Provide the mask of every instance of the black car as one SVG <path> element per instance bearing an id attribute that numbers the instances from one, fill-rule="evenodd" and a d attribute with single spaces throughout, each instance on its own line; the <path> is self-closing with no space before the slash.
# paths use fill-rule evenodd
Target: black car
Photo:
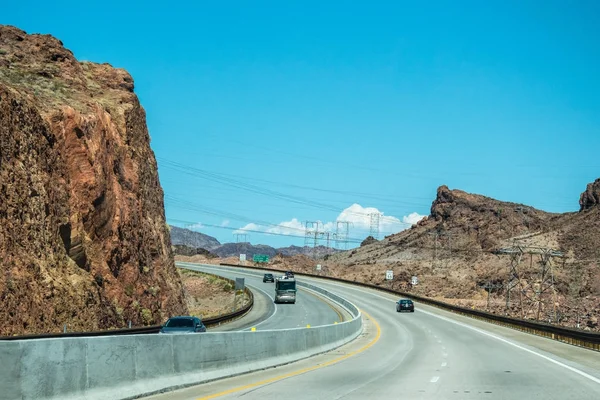
<path id="1" fill-rule="evenodd" d="M 206 332 L 206 327 L 198 317 L 188 316 L 179 316 L 167 319 L 169 320 L 164 324 L 159 333 L 162 334 L 186 334 Z"/>
<path id="2" fill-rule="evenodd" d="M 406 299 L 401 299 L 397 301 L 396 306 L 396 311 L 398 312 L 407 311 L 414 312 L 414 304 L 412 300 Z"/>
<path id="3" fill-rule="evenodd" d="M 273 274 L 269 273 L 265 273 L 263 277 L 263 282 L 274 282 L 275 280 Z"/>
<path id="4" fill-rule="evenodd" d="M 285 274 L 285 276 L 289 278 L 293 278 L 294 277 L 294 273 L 291 271 L 286 271 Z"/>

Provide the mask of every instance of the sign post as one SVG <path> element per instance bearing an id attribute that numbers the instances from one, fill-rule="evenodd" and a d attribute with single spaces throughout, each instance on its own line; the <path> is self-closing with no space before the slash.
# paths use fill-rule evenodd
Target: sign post
<path id="1" fill-rule="evenodd" d="M 412 276 L 411 280 L 411 284 L 412 286 L 416 286 L 418 283 L 418 277 L 416 276 Z"/>
<path id="2" fill-rule="evenodd" d="M 394 273 L 393 275 L 393 270 L 387 270 L 386 273 L 385 278 L 388 283 L 389 281 L 389 288 L 392 289 L 393 289 L 393 279 Z"/>
<path id="3" fill-rule="evenodd" d="M 236 276 L 235 281 L 235 290 L 238 291 L 243 291 L 245 288 L 245 278 L 237 278 Z"/>
<path id="4" fill-rule="evenodd" d="M 233 306 L 233 312 L 235 312 L 237 307 L 237 296 L 239 291 L 243 291 L 245 288 L 245 278 L 237 278 L 236 276 L 235 281 L 234 295 Z"/>

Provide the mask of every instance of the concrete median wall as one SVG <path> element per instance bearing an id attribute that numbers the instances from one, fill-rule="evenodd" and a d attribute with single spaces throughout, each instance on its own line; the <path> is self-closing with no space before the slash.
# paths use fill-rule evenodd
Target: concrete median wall
<path id="1" fill-rule="evenodd" d="M 210 333 L 189 335 L 143 335 L 79 338 L 45 339 L 5 342 L 0 342 L 0 399 L 125 399 L 186 386 L 284 364 L 334 349 L 356 338 L 362 332 L 362 320 L 360 312 L 353 304 L 321 288 L 305 283 L 299 283 L 342 305 L 353 315 L 353 319 L 342 323 L 311 328 L 241 332 Z"/>

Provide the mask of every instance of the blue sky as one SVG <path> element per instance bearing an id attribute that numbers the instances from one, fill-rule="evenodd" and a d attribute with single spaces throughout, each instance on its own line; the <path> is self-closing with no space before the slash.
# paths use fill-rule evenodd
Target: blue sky
<path id="1" fill-rule="evenodd" d="M 173 224 L 202 223 L 197 229 L 225 241 L 235 240 L 232 230 L 253 222 L 252 230 L 303 234 L 301 230 L 283 228 L 281 224 L 297 229 L 305 220 L 324 221 L 321 230 L 336 230 L 333 223 L 345 209 L 357 203 L 341 217 L 355 222 L 349 236 L 363 239 L 369 224 L 368 213 L 376 209 L 388 217 L 381 222 L 382 235 L 403 228 L 399 221 L 427 214 L 440 184 L 500 199 L 523 203 L 554 212 L 577 211 L 578 197 L 587 184 L 600 176 L 600 3 L 593 1 L 431 1 L 425 7 L 409 1 L 367 2 L 328 1 L 119 2 L 47 1 L 12 2 L 1 7 L 0 22 L 20 27 L 30 33 L 49 33 L 57 37 L 82 60 L 104 62 L 127 69 L 134 77 L 137 93 L 148 114 L 148 124 L 166 198 L 167 217 Z M 303 238 L 264 235 L 251 231 L 250 242 L 276 245 L 303 244 Z"/>

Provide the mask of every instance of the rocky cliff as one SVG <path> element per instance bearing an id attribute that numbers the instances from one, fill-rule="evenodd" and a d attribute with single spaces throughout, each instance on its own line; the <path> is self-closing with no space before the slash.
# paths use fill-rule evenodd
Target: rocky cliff
<path id="1" fill-rule="evenodd" d="M 165 221 L 162 191 L 145 121 L 145 113 L 134 93 L 133 79 L 126 71 L 103 64 L 80 62 L 56 39 L 48 35 L 29 35 L 14 27 L 0 26 L 0 297 L 0 335 L 60 331 L 65 323 L 69 330 L 90 330 L 124 326 L 130 319 L 134 325 L 159 323 L 169 316 L 186 312 L 182 285 L 174 266 L 168 229 Z"/>
<path id="2" fill-rule="evenodd" d="M 579 325 L 588 329 L 600 330 L 600 217 L 600 180 L 595 180 L 580 196 L 581 211 L 561 214 L 548 213 L 522 204 L 506 202 L 441 186 L 431 207 L 430 215 L 408 230 L 389 236 L 382 240 L 363 244 L 359 248 L 331 256 L 324 264 L 330 275 L 377 284 L 384 284 L 384 269 L 394 269 L 394 288 L 442 300 L 448 302 L 528 319 L 539 318 L 572 327 Z M 521 290 L 525 299 L 517 301 L 513 297 L 509 310 L 504 309 L 508 274 L 511 258 L 496 251 L 502 247 L 521 246 L 525 252 L 542 248 L 560 250 L 565 256 L 551 260 L 555 294 L 546 285 L 540 301 L 533 289 L 548 284 L 540 282 L 541 260 L 540 255 L 525 253 L 518 266 Z M 419 279 L 419 285 L 412 287 L 409 280 L 416 275 Z M 543 305 L 541 317 L 535 313 L 539 300 Z"/>
<path id="3" fill-rule="evenodd" d="M 588 184 L 586 190 L 581 194 L 579 203 L 581 211 L 589 209 L 596 206 L 600 206 L 600 179 L 596 179 L 593 183 Z"/>

